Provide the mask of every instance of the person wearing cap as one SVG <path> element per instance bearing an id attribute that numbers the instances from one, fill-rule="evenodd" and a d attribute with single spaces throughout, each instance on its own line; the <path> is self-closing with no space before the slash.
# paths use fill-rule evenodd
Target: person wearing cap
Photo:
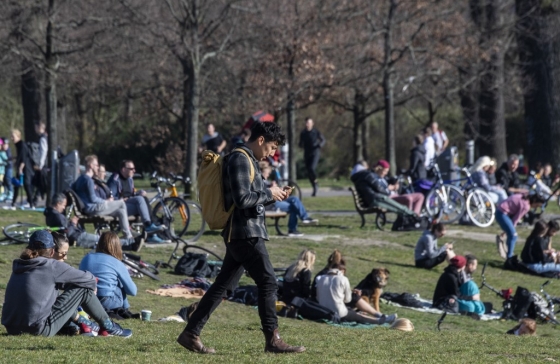
<path id="1" fill-rule="evenodd" d="M 351 180 L 354 184 L 357 192 L 360 197 L 365 207 L 374 207 L 382 204 L 384 208 L 389 208 L 396 211 L 398 213 L 411 216 L 416 214 L 411 210 L 406 206 L 389 197 L 392 191 L 394 193 L 395 186 L 389 187 L 388 183 L 376 173 L 374 171 L 381 173 L 382 169 L 388 171 L 388 167 L 386 169 L 382 166 L 389 166 L 386 161 L 380 161 L 381 165 L 378 163 L 373 171 L 368 169 L 357 172 L 351 176 Z"/>
<path id="2" fill-rule="evenodd" d="M 460 255 L 457 255 L 450 259 L 450 264 L 445 268 L 436 285 L 433 297 L 433 307 L 456 313 L 459 311 L 458 299 L 460 295 L 460 287 L 464 282 L 464 278 L 463 271 L 466 265 L 467 261 L 465 257 Z"/>
<path id="3" fill-rule="evenodd" d="M 96 278 L 90 273 L 76 269 L 63 262 L 53 259 L 55 251 L 55 244 L 51 233 L 46 230 L 39 230 L 32 234 L 28 245 L 19 258 L 13 261 L 12 272 L 5 291 L 5 300 L 2 310 L 2 317 L 1 321 L 9 335 L 29 334 L 50 337 L 56 335 L 59 330 L 69 322 L 73 322 L 85 329 L 92 335 L 116 336 L 129 337 L 133 334 L 130 329 L 124 329 L 110 319 L 96 296 Z M 77 313 L 78 305 L 98 323 L 93 322 Z M 64 287 L 64 291 L 60 296 L 57 287 Z"/>

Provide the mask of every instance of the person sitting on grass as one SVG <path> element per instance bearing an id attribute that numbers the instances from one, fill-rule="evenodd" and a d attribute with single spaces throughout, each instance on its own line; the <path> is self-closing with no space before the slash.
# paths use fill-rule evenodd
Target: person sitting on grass
<path id="1" fill-rule="evenodd" d="M 521 259 L 528 269 L 538 274 L 550 272 L 560 272 L 560 264 L 556 262 L 557 256 L 553 258 L 545 253 L 548 247 L 548 242 L 545 237 L 549 228 L 548 224 L 542 220 L 538 220 L 535 224 L 533 229 L 526 242 L 521 254 Z"/>
<path id="2" fill-rule="evenodd" d="M 19 335 L 27 333 L 34 335 L 50 337 L 56 335 L 61 328 L 71 321 L 79 325 L 87 327 L 92 333 L 109 336 L 131 337 L 132 333 L 131 329 L 124 329 L 109 318 L 95 294 L 97 289 L 95 277 L 90 273 L 73 268 L 67 264 L 53 259 L 55 245 L 51 233 L 46 230 L 39 230 L 31 235 L 28 246 L 21 254 L 19 259 L 13 261 L 12 272 L 5 291 L 5 301 L 3 306 L 1 323 L 5 326 L 8 335 Z M 82 306 L 86 313 L 90 315 L 97 323 L 92 321 L 77 313 L 78 306 Z M 64 286 L 64 292 L 59 295 L 57 288 L 60 284 Z"/>
<path id="3" fill-rule="evenodd" d="M 552 239 L 560 230 L 560 226 L 556 220 L 550 220 L 547 225 L 548 229 L 546 234 L 543 238 L 543 245 L 544 253 L 546 256 L 546 262 L 557 262 L 559 258 L 557 252 L 552 246 Z"/>
<path id="4" fill-rule="evenodd" d="M 329 309 L 338 314 L 342 321 L 347 322 L 354 322 L 366 324 L 376 324 L 380 325 L 386 323 L 392 323 L 396 319 L 396 315 L 388 316 L 383 315 L 378 318 L 376 318 L 359 313 L 347 307 L 346 304 L 352 302 L 352 292 L 348 278 L 345 277 L 346 267 L 340 264 L 333 264 L 330 268 L 326 275 L 317 276 L 317 300 L 319 304 Z"/>
<path id="5" fill-rule="evenodd" d="M 474 256 L 469 254 L 465 256 L 466 264 L 464 272 L 467 277 L 467 281 L 460 286 L 460 296 L 458 300 L 459 308 L 459 312 L 463 312 L 476 318 L 485 313 L 485 306 L 480 299 L 480 290 L 474 281 L 470 278 L 477 268 L 478 259 Z"/>
<path id="6" fill-rule="evenodd" d="M 98 279 L 97 290 L 97 296 L 103 307 L 114 318 L 118 318 L 117 315 L 123 318 L 127 318 L 137 316 L 129 311 L 130 305 L 126 296 L 135 296 L 137 293 L 137 288 L 130 275 L 127 268 L 122 261 L 122 251 L 118 236 L 113 232 L 109 231 L 102 234 L 97 245 L 95 253 L 87 254 L 82 260 L 78 268 L 90 272 Z"/>
<path id="7" fill-rule="evenodd" d="M 455 256 L 453 249 L 453 245 L 450 243 L 446 243 L 439 248 L 437 244 L 437 239 L 443 237 L 446 232 L 445 226 L 441 223 L 437 223 L 432 225 L 431 229 L 425 231 L 418 241 L 415 248 L 415 265 L 420 268 L 431 269 L 446 260 L 448 261 Z"/>
<path id="8" fill-rule="evenodd" d="M 289 305 L 296 296 L 305 299 L 310 298 L 312 272 L 316 258 L 315 254 L 312 250 L 306 249 L 299 254 L 297 261 L 288 268 L 284 276 L 282 301 Z"/>
<path id="9" fill-rule="evenodd" d="M 457 313 L 459 312 L 458 298 L 460 295 L 460 287 L 463 283 L 464 278 L 463 271 L 466 265 L 466 257 L 458 255 L 450 259 L 450 264 L 445 268 L 436 285 L 434 293 L 432 307 L 450 312 Z"/>
<path id="10" fill-rule="evenodd" d="M 376 318 L 385 317 L 386 323 L 392 322 L 397 318 L 397 314 L 387 316 L 376 310 L 362 297 L 363 291 L 357 287 L 352 292 L 351 300 L 346 305 L 348 309 L 355 310 L 366 313 Z M 345 260 L 339 250 L 335 249 L 328 258 L 327 264 L 314 278 L 311 289 L 311 298 L 317 302 L 318 302 L 317 295 L 317 283 L 320 277 L 326 275 L 330 270 L 333 265 L 340 265 L 345 267 Z"/>
<path id="11" fill-rule="evenodd" d="M 44 214 L 46 221 L 46 225 L 50 227 L 57 227 L 66 229 L 69 241 L 76 244 L 77 246 L 85 248 L 94 248 L 99 239 L 98 235 L 86 232 L 84 228 L 80 223 L 79 218 L 75 216 L 68 220 L 65 214 L 67 203 L 66 195 L 59 193 L 53 196 L 50 206 L 45 209 Z M 123 250 L 140 251 L 144 244 L 144 240 L 146 237 L 145 233 L 144 233 L 134 238 L 124 238 L 120 239 Z"/>
<path id="12" fill-rule="evenodd" d="M 268 205 L 267 208 L 277 209 L 281 211 L 289 213 L 288 226 L 288 235 L 294 237 L 304 236 L 303 234 L 297 230 L 298 222 L 298 218 L 301 219 L 303 224 L 312 225 L 318 224 L 318 220 L 310 217 L 307 212 L 303 204 L 299 198 L 295 196 L 289 196 L 286 200 L 280 201 L 276 201 L 272 204 Z M 267 185 L 268 186 L 276 186 L 276 181 L 268 182 L 268 179 L 272 170 L 269 163 L 265 161 L 262 161 L 258 163 L 261 170 L 262 177 Z"/>
<path id="13" fill-rule="evenodd" d="M 531 336 L 536 335 L 536 321 L 532 319 L 528 318 L 524 318 L 518 321 L 520 323 L 513 328 L 507 331 L 506 334 L 518 336 L 528 335 Z"/>

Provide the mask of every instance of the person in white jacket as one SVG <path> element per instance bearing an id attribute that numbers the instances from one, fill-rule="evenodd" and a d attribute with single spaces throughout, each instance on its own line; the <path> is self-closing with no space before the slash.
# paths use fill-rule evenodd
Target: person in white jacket
<path id="1" fill-rule="evenodd" d="M 394 321 L 397 315 L 383 316 L 376 318 L 370 317 L 359 313 L 346 307 L 346 303 L 350 303 L 352 299 L 352 290 L 348 279 L 345 275 L 345 266 L 340 264 L 333 264 L 330 268 L 327 274 L 323 275 L 317 277 L 316 293 L 317 293 L 317 300 L 319 304 L 337 313 L 342 321 L 363 323 L 366 324 L 383 324 L 390 321 Z"/>

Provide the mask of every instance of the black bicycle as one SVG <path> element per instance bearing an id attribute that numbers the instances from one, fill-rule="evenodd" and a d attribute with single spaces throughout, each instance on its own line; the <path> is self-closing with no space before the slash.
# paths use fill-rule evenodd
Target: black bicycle
<path id="1" fill-rule="evenodd" d="M 156 266 L 142 260 L 140 256 L 128 253 L 123 253 L 123 257 L 122 262 L 126 265 L 142 274 L 147 276 L 155 280 L 159 281 L 161 279 L 157 275 L 159 274 L 159 270 Z"/>

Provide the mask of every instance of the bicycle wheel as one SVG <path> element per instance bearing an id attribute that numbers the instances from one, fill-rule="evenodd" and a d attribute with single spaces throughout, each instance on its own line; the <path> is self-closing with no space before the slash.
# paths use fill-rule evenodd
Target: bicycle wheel
<path id="1" fill-rule="evenodd" d="M 465 212 L 466 206 L 465 198 L 463 196 L 463 192 L 455 186 L 446 184 L 431 190 L 426 198 L 425 205 L 427 211 L 432 218 L 441 213 L 440 221 L 443 223 L 453 223 L 459 220 Z"/>
<path id="2" fill-rule="evenodd" d="M 156 219 L 161 223 L 166 225 L 172 235 L 179 237 L 183 236 L 189 227 L 189 218 L 190 214 L 189 207 L 183 199 L 176 197 L 163 198 L 163 205 L 161 201 L 157 203 L 152 212 L 155 219 Z"/>
<path id="3" fill-rule="evenodd" d="M 185 244 L 183 248 L 183 254 L 186 254 L 188 249 L 194 249 L 201 250 L 210 255 L 211 255 L 221 262 L 224 259 L 211 250 L 204 248 L 200 246 L 195 245 L 191 245 L 185 242 Z"/>
<path id="4" fill-rule="evenodd" d="M 495 206 L 490 197 L 484 190 L 478 189 L 474 189 L 469 192 L 466 202 L 466 211 L 472 223 L 480 227 L 488 227 L 493 223 L 495 216 Z"/>
<path id="5" fill-rule="evenodd" d="M 152 272 L 151 270 L 144 267 L 142 265 L 143 262 L 138 262 L 130 259 L 125 256 L 123 256 L 123 258 L 122 262 L 132 268 L 153 279 L 159 281 L 160 279 L 157 275 Z"/>
<path id="6" fill-rule="evenodd" d="M 205 231 L 206 224 L 204 219 L 202 215 L 201 206 L 197 203 L 190 200 L 185 200 L 189 208 L 189 219 L 188 228 L 184 236 L 185 240 L 190 242 L 194 242 L 198 240 L 202 236 Z"/>
<path id="7" fill-rule="evenodd" d="M 7 239 L 16 243 L 27 244 L 31 235 L 36 231 L 44 228 L 36 224 L 24 223 L 18 223 L 12 224 L 7 226 L 3 228 L 3 232 Z M 4 246 L 8 244 L 3 243 Z"/>

